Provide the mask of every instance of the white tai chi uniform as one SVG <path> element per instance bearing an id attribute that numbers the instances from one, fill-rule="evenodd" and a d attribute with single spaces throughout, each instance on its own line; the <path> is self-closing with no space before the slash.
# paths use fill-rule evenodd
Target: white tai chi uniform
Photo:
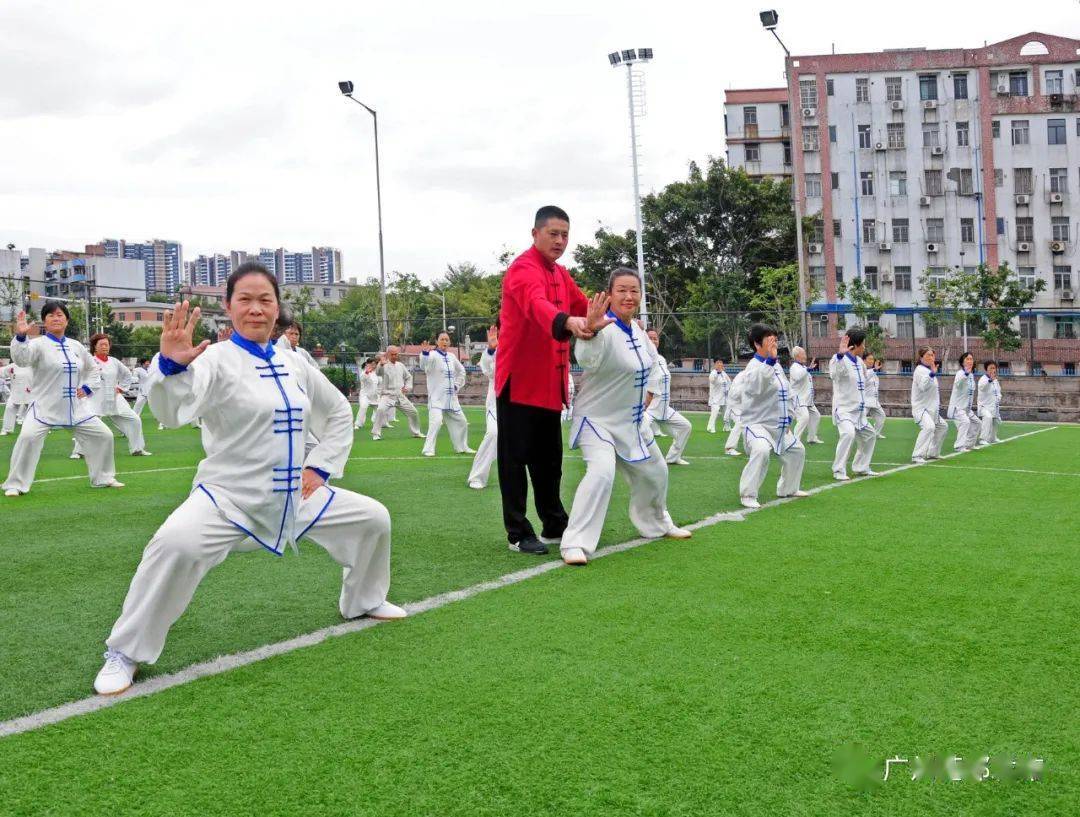
<path id="1" fill-rule="evenodd" d="M 567 402 L 564 406 L 562 411 L 561 418 L 562 422 L 570 422 L 572 419 L 572 415 L 575 391 L 575 384 L 572 372 L 568 370 L 567 393 Z"/>
<path id="2" fill-rule="evenodd" d="M 667 426 L 674 438 L 666 456 L 668 464 L 679 463 L 693 429 L 690 422 L 671 406 L 671 375 L 665 358 L 657 351 L 646 389 L 653 396 L 647 409 L 651 425 Z"/>
<path id="3" fill-rule="evenodd" d="M 604 524 L 616 472 L 621 472 L 630 487 L 629 517 L 640 534 L 648 538 L 661 537 L 676 528 L 666 508 L 668 467 L 644 419 L 644 400 L 649 377 L 657 354 L 655 347 L 636 323 L 625 324 L 617 320 L 599 331 L 591 340 L 578 340 L 575 346 L 575 358 L 584 371 L 581 386 L 576 396 L 570 433 L 570 449 L 580 448 L 587 470 L 576 490 L 567 527 L 562 536 L 561 551 L 579 547 L 589 557 L 595 552 Z"/>
<path id="4" fill-rule="evenodd" d="M 832 469 L 834 476 L 841 477 L 847 475 L 847 461 L 853 444 L 856 444 L 856 453 L 852 463 L 852 471 L 857 474 L 864 474 L 870 470 L 871 461 L 877 438 L 877 431 L 868 423 L 865 398 L 867 371 L 863 360 L 851 353 L 838 353 L 830 359 L 830 375 L 833 385 L 833 421 L 838 433 L 838 439 Z"/>
<path id="5" fill-rule="evenodd" d="M 14 430 L 17 422 L 23 422 L 32 399 L 33 370 L 29 367 L 18 366 L 10 364 L 3 369 L 7 380 L 9 391 L 5 407 L 3 420 L 0 432 L 7 434 Z"/>
<path id="6" fill-rule="evenodd" d="M 287 351 L 293 351 L 300 355 L 306 362 L 318 369 L 320 369 L 316 361 L 308 351 L 299 346 L 293 346 L 287 335 L 281 334 L 275 342 L 276 346 Z"/>
<path id="7" fill-rule="evenodd" d="M 379 397 L 379 377 L 374 370 L 370 372 L 361 372 L 358 381 L 358 403 L 354 426 L 357 430 L 366 424 L 368 408 L 373 405 L 377 405 Z"/>
<path id="8" fill-rule="evenodd" d="M 234 332 L 229 341 L 213 344 L 186 369 L 158 356 L 151 365 L 150 407 L 156 417 L 170 427 L 178 427 L 198 416 L 210 433 L 204 437 L 207 457 L 199 463 L 190 496 L 167 518 L 148 544 L 106 645 L 138 663 L 153 663 L 162 651 L 169 628 L 185 610 L 202 578 L 232 551 L 263 548 L 277 555 L 307 535 L 344 568 L 339 610 L 348 619 L 378 607 L 386 598 L 390 573 L 390 517 L 385 507 L 375 500 L 325 483 L 305 500 L 301 498 L 301 470 L 311 468 L 331 477 L 341 476 L 353 439 L 349 404 L 337 388 L 297 353 L 252 342 Z M 320 441 L 304 459 L 304 438 L 311 431 Z"/>
<path id="9" fill-rule="evenodd" d="M 864 395 L 868 421 L 874 429 L 877 437 L 882 438 L 886 420 L 886 414 L 880 402 L 880 382 L 878 374 L 874 369 L 867 368 Z"/>
<path id="10" fill-rule="evenodd" d="M 137 365 L 132 371 L 132 386 L 136 391 L 136 399 L 132 409 L 133 413 L 141 418 L 142 410 L 146 404 L 147 400 L 147 395 L 146 391 L 149 374 L 149 370 Z"/>
<path id="11" fill-rule="evenodd" d="M 83 345 L 72 339 L 47 335 L 30 339 L 16 337 L 11 344 L 11 354 L 14 364 L 32 368 L 33 400 L 12 452 L 9 474 L 3 485 L 4 490 L 17 490 L 25 494 L 30 489 L 46 435 L 54 428 L 69 428 L 83 447 L 91 482 L 94 487 L 106 487 L 115 481 L 115 471 L 112 433 L 94 413 L 87 399 L 78 399 L 77 391 L 92 396 L 93 390 L 87 383 L 94 375 L 94 361 Z"/>
<path id="12" fill-rule="evenodd" d="M 709 393 L 708 404 L 710 408 L 710 413 L 706 431 L 715 434 L 717 419 L 720 413 L 724 411 L 724 429 L 728 428 L 726 413 L 726 406 L 731 383 L 731 379 L 725 371 L 717 372 L 714 368 L 709 375 Z"/>
<path id="13" fill-rule="evenodd" d="M 488 385 L 485 404 L 485 435 L 476 452 L 467 481 L 469 485 L 487 486 L 490 470 L 497 457 L 497 436 L 498 432 L 495 384 L 495 363 L 497 350 L 487 349 L 481 354 L 479 365 L 482 372 L 488 379 Z"/>
<path id="14" fill-rule="evenodd" d="M 740 498 L 755 499 L 768 470 L 770 454 L 776 454 L 782 461 L 780 476 L 777 485 L 777 495 L 781 497 L 792 495 L 799 491 L 806 450 L 791 429 L 794 418 L 794 400 L 790 384 L 782 368 L 775 358 L 767 358 L 755 354 L 740 375 L 744 380 L 741 402 L 741 423 L 744 427 L 744 443 L 749 459 L 741 474 Z"/>
<path id="15" fill-rule="evenodd" d="M 380 379 L 379 389 L 380 395 L 372 423 L 372 438 L 380 437 L 382 430 L 387 424 L 391 407 L 400 407 L 407 417 L 411 433 L 415 435 L 421 434 L 417 410 L 405 395 L 404 391 L 411 391 L 413 384 L 412 375 L 401 361 L 392 363 L 387 360 L 376 365 L 376 373 Z"/>
<path id="16" fill-rule="evenodd" d="M 911 390 L 911 408 L 913 418 L 920 428 L 912 456 L 914 460 L 938 458 L 949 426 L 940 415 L 940 400 L 936 373 L 920 362 L 913 371 Z"/>
<path id="17" fill-rule="evenodd" d="M 742 438 L 744 426 L 741 417 L 741 407 L 743 391 L 745 384 L 745 368 L 732 379 L 725 413 L 725 426 L 730 426 L 731 430 L 725 444 L 725 451 L 737 451 L 738 443 Z"/>
<path id="18" fill-rule="evenodd" d="M 437 434 L 445 421 L 453 448 L 456 453 L 464 453 L 468 448 L 468 424 L 459 402 L 457 394 L 466 382 L 466 373 L 463 365 L 456 357 L 437 348 L 421 354 L 421 366 L 427 376 L 428 404 L 428 427 L 422 454 L 432 457 L 435 453 Z"/>
<path id="19" fill-rule="evenodd" d="M 974 409 L 974 400 L 976 388 L 976 375 L 972 372 L 967 372 L 962 368 L 956 372 L 946 417 L 953 420 L 956 427 L 956 437 L 953 450 L 961 451 L 973 448 L 979 438 L 979 418 Z"/>
<path id="20" fill-rule="evenodd" d="M 802 441 L 804 432 L 808 442 L 818 442 L 818 432 L 821 416 L 815 402 L 815 391 L 812 376 L 808 368 L 797 361 L 792 361 L 790 366 L 789 379 L 795 398 L 796 407 L 794 431 L 795 436 Z"/>
<path id="21" fill-rule="evenodd" d="M 94 361 L 95 371 L 89 381 L 93 394 L 87 399 L 93 413 L 103 419 L 109 419 L 127 440 L 130 453 L 143 451 L 145 446 L 141 418 L 134 412 L 118 389 L 126 389 L 132 381 L 132 372 L 119 360 L 110 356 L 104 361 L 95 356 Z M 81 455 L 83 451 L 77 438 L 72 453 Z"/>
<path id="22" fill-rule="evenodd" d="M 1001 421 L 1000 411 L 1001 393 L 1000 384 L 997 376 L 993 379 L 984 374 L 980 378 L 978 384 L 978 413 L 981 423 L 978 442 L 982 444 L 987 444 L 999 441 L 997 431 Z"/>

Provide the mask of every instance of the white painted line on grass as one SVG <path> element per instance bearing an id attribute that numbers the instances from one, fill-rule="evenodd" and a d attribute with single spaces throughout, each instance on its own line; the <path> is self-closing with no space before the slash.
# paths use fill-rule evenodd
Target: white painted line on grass
<path id="1" fill-rule="evenodd" d="M 323 628 L 307 634 L 247 651 L 219 657 L 167 675 L 157 676 L 136 684 L 119 696 L 93 696 L 0 723 L 0 738 L 31 731 L 72 718 L 88 714 L 126 701 L 144 697 L 203 678 L 221 674 L 275 656 L 318 644 L 329 638 L 355 633 L 385 622 L 368 619 L 360 619 Z M 493 590 L 504 588 L 565 566 L 560 560 L 550 560 L 494 579 L 404 605 L 410 615 L 416 615 Z M 790 497 L 776 499 L 762 504 L 759 509 L 744 509 L 719 513 L 685 526 L 696 531 L 723 522 L 744 521 L 748 515 L 757 511 L 800 500 Z M 845 482 L 836 481 L 818 486 L 807 491 L 812 495 L 843 486 L 900 472 L 921 466 L 909 463 L 881 473 L 876 477 L 857 477 Z M 658 540 L 638 538 L 601 548 L 593 555 L 596 559 L 633 549 Z M 1008 442 L 1052 430 L 1054 426 L 1008 437 L 1001 442 Z M 951 458 L 967 452 L 954 452 L 942 458 Z"/>
<path id="2" fill-rule="evenodd" d="M 979 471 L 1011 473 L 1030 475 L 1063 476 L 1066 477 L 1080 477 L 1080 472 L 1062 472 L 1038 470 L 1010 468 L 972 466 L 932 463 L 927 463 L 933 467 L 949 469 L 957 469 Z"/>

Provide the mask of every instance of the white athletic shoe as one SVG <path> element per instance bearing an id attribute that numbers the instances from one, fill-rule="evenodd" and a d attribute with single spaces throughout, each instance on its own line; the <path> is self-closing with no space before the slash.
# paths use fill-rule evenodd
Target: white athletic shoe
<path id="1" fill-rule="evenodd" d="M 809 444 L 824 444 L 823 440 L 819 438 L 816 438 L 808 441 Z"/>
<path id="2" fill-rule="evenodd" d="M 144 450 L 139 450 L 131 453 L 131 456 L 139 456 L 146 457 L 153 456 L 151 452 Z"/>
<path id="3" fill-rule="evenodd" d="M 912 457 L 912 463 L 917 464 L 925 464 L 926 461 L 927 460 L 921 457 Z"/>
<path id="4" fill-rule="evenodd" d="M 475 490 L 483 490 L 485 487 L 485 485 L 477 481 L 472 481 L 468 483 L 468 487 Z"/>
<path id="5" fill-rule="evenodd" d="M 158 431 L 164 431 L 165 429 L 164 425 L 159 423 L 158 426 Z"/>
<path id="6" fill-rule="evenodd" d="M 838 472 L 833 472 L 833 478 L 838 481 L 849 481 L 850 477 L 846 473 Z"/>
<path id="7" fill-rule="evenodd" d="M 387 423 L 385 427 L 390 428 L 392 429 L 396 428 L 396 422 L 391 422 L 393 423 Z"/>
<path id="8" fill-rule="evenodd" d="M 379 435 L 373 435 L 371 439 L 374 441 L 379 441 L 381 440 L 381 436 Z"/>
<path id="9" fill-rule="evenodd" d="M 731 456 L 740 456 L 740 452 L 736 449 L 728 449 L 724 452 Z"/>
<path id="10" fill-rule="evenodd" d="M 744 507 L 752 509 L 757 509 L 761 507 L 760 503 L 758 501 L 755 497 L 740 497 L 740 504 Z"/>
<path id="11" fill-rule="evenodd" d="M 686 460 L 681 458 L 675 461 L 669 461 L 668 464 L 670 465 L 674 465 L 687 466 L 691 464 Z"/>
<path id="12" fill-rule="evenodd" d="M 852 472 L 857 476 L 862 476 L 871 477 L 880 475 L 880 472 L 877 472 L 871 469 L 867 469 L 869 470 L 858 472 Z"/>
<path id="13" fill-rule="evenodd" d="M 420 433 L 415 433 L 412 435 L 414 438 L 425 439 L 425 435 Z"/>
<path id="14" fill-rule="evenodd" d="M 466 447 L 466 448 L 459 452 L 457 453 L 470 454 L 474 454 L 476 453 L 475 449 L 469 448 L 471 447 Z"/>
<path id="15" fill-rule="evenodd" d="M 5 497 L 16 497 L 21 495 L 21 493 L 18 489 L 9 489 L 5 490 Z"/>
<path id="16" fill-rule="evenodd" d="M 811 496 L 808 492 L 804 490 L 798 490 L 793 493 L 788 495 L 777 495 L 781 498 L 801 498 Z"/>
<path id="17" fill-rule="evenodd" d="M 434 457 L 436 456 L 434 452 L 422 452 L 423 456 L 428 457 Z"/>
<path id="18" fill-rule="evenodd" d="M 579 548 L 569 548 L 562 551 L 561 555 L 563 560 L 567 565 L 580 566 L 587 565 L 588 561 L 587 557 L 583 549 Z"/>
<path id="19" fill-rule="evenodd" d="M 77 453 L 73 453 L 69 455 L 69 459 L 76 460 L 82 459 L 82 455 Z"/>
<path id="20" fill-rule="evenodd" d="M 711 434 L 715 434 L 717 430 L 713 429 L 707 429 L 707 433 Z"/>
<path id="21" fill-rule="evenodd" d="M 366 617 L 379 620 L 396 620 L 405 618 L 408 614 L 403 608 L 387 601 L 385 601 L 365 614 Z"/>
<path id="22" fill-rule="evenodd" d="M 104 653 L 105 663 L 95 678 L 94 689 L 98 694 L 107 695 L 115 695 L 123 692 L 131 686 L 138 669 L 138 664 L 130 660 L 120 652 L 113 650 L 108 650 Z"/>
<path id="23" fill-rule="evenodd" d="M 4 432 L 0 432 L 0 436 L 8 436 L 10 432 L 2 431 Z"/>
<path id="24" fill-rule="evenodd" d="M 125 484 L 114 479 L 109 482 L 99 486 L 91 486 L 98 488 L 121 488 L 125 487 Z"/>
<path id="25" fill-rule="evenodd" d="M 884 434 L 879 434 L 878 437 L 878 439 L 886 439 L 886 438 Z"/>
<path id="26" fill-rule="evenodd" d="M 668 437 L 669 435 L 657 429 L 653 433 L 654 437 Z"/>
<path id="27" fill-rule="evenodd" d="M 692 538 L 692 531 L 678 527 L 672 527 L 664 536 L 671 539 L 682 540 Z"/>

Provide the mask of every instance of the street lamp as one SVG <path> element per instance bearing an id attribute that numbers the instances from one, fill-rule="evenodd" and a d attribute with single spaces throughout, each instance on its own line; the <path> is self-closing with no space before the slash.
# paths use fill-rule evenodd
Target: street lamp
<path id="1" fill-rule="evenodd" d="M 345 361 L 346 359 L 347 346 L 343 341 L 339 346 L 342 374 L 342 390 L 348 398 L 349 390 L 347 380 L 347 373 Z"/>
<path id="2" fill-rule="evenodd" d="M 374 124 L 374 134 L 377 200 L 379 252 L 380 272 L 380 295 L 381 317 L 380 337 L 382 349 L 387 348 L 389 341 L 389 329 L 387 313 L 382 217 L 381 208 L 381 189 L 377 114 L 376 110 L 370 107 L 353 96 L 354 84 L 350 81 L 342 81 L 337 84 L 339 89 L 344 96 L 360 105 L 372 115 Z"/>
<path id="3" fill-rule="evenodd" d="M 802 204 L 799 192 L 799 177 L 797 172 L 792 173 L 792 189 L 796 226 L 799 302 L 802 320 L 799 325 L 805 327 L 806 311 L 806 275 L 803 248 Z M 784 74 L 788 97 L 789 124 L 793 119 L 796 109 L 790 80 L 787 70 L 787 60 L 792 55 L 776 32 L 779 16 L 777 10 L 767 10 L 759 13 L 759 18 L 764 28 L 773 35 L 785 53 L 785 65 Z M 789 137 L 791 141 L 793 156 L 795 147 L 791 136 L 795 129 L 789 125 Z"/>
<path id="4" fill-rule="evenodd" d="M 638 48 L 612 52 L 607 56 L 612 67 L 627 66 L 628 101 L 632 152 L 636 234 L 637 268 L 642 284 L 641 316 L 643 325 L 648 326 L 648 310 L 643 252 L 643 229 L 639 183 L 638 146 L 636 127 L 636 117 L 644 114 L 644 90 L 641 74 L 633 72 L 633 65 L 650 61 L 653 57 L 653 48 Z M 640 115 L 636 110 L 635 101 L 641 109 Z"/>

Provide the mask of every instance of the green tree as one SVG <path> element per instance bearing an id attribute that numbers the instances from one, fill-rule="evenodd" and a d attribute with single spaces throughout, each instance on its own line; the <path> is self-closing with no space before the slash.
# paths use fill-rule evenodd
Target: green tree
<path id="1" fill-rule="evenodd" d="M 867 332 L 866 349 L 880 359 L 884 356 L 886 334 L 880 323 L 880 317 L 886 311 L 892 308 L 892 304 L 879 298 L 874 291 L 868 288 L 861 276 L 848 283 L 839 284 L 837 288 L 838 297 L 851 303 L 853 313 L 857 319 L 856 325 L 864 328 Z"/>
<path id="2" fill-rule="evenodd" d="M 1012 325 L 1022 311 L 1032 303 L 1037 293 L 1045 289 L 1046 281 L 1039 279 L 1030 287 L 1021 283 L 1008 264 L 1004 262 L 995 269 L 984 263 L 970 271 L 957 271 L 955 286 L 963 303 L 975 309 L 981 323 L 980 328 L 983 341 L 988 348 L 992 349 L 996 359 L 1003 351 L 1014 351 L 1022 345 L 1019 331 Z"/>
<path id="3" fill-rule="evenodd" d="M 799 285 L 799 272 L 797 264 L 788 264 L 778 267 L 764 267 L 758 270 L 758 289 L 750 299 L 750 305 L 756 311 L 760 312 L 762 320 L 774 326 L 787 341 L 790 346 L 803 344 L 803 314 L 800 308 Z M 808 303 L 816 300 L 818 293 L 811 282 L 811 290 L 807 296 Z"/>
<path id="4" fill-rule="evenodd" d="M 305 321 L 308 311 L 312 307 L 315 302 L 312 288 L 308 286 L 302 286 L 297 290 L 287 290 L 283 295 L 283 300 L 292 310 L 295 317 L 303 323 Z"/>

